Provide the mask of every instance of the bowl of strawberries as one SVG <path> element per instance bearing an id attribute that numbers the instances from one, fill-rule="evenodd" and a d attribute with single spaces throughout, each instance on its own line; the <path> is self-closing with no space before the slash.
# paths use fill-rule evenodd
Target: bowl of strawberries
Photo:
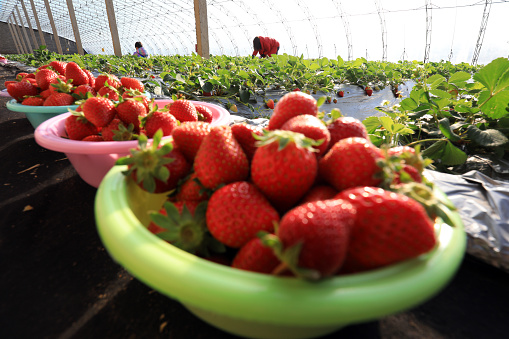
<path id="1" fill-rule="evenodd" d="M 423 169 L 430 162 L 421 156 L 418 148 L 373 146 L 360 122 L 335 116 L 326 123 L 316 124 L 318 104 L 310 95 L 293 91 L 278 102 L 266 129 L 244 124 L 214 126 L 204 129 L 194 123 L 184 124 L 175 130 L 170 141 L 163 143 L 159 134 L 150 145 L 143 136 L 128 156 L 120 158 L 103 179 L 96 194 L 95 217 L 100 238 L 111 257 L 138 279 L 157 291 L 180 302 L 197 317 L 229 333 L 250 338 L 313 338 L 331 333 L 347 325 L 370 321 L 414 307 L 435 296 L 454 276 L 464 256 L 466 237 L 461 220 L 446 196 L 422 176 Z"/>

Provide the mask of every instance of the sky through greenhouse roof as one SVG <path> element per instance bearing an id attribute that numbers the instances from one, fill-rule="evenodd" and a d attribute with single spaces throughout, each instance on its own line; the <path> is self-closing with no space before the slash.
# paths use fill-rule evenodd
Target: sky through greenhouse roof
<path id="1" fill-rule="evenodd" d="M 257 35 L 274 37 L 281 43 L 280 52 L 310 58 L 341 56 L 345 60 L 364 57 L 370 60 L 385 60 L 395 62 L 399 60 L 423 60 L 429 43 L 429 61 L 449 60 L 453 63 L 467 62 L 471 63 L 477 46 L 482 43 L 477 63 L 485 64 L 498 57 L 507 57 L 509 53 L 509 38 L 507 34 L 506 18 L 509 13 L 509 1 L 442 0 L 438 1 L 412 0 L 341 0 L 207 0 L 210 53 L 216 55 L 246 56 L 252 53 L 252 39 Z M 158 1 L 125 0 L 113 1 L 121 45 L 122 54 L 133 54 L 135 41 L 141 41 L 151 54 L 168 55 L 188 55 L 194 51 L 196 40 L 194 2 L 189 0 Z M 73 0 L 79 31 L 84 49 L 91 54 L 113 54 L 113 47 L 104 0 Z M 68 14 L 67 0 L 48 0 L 59 36 L 74 41 L 74 34 Z M 25 4 L 33 28 L 37 28 L 30 0 L 0 0 L 0 21 L 8 22 L 13 14 L 17 17 L 16 6 L 21 14 L 24 25 L 28 28 L 21 2 Z M 32 0 L 44 32 L 53 33 L 46 11 L 44 0 Z"/>

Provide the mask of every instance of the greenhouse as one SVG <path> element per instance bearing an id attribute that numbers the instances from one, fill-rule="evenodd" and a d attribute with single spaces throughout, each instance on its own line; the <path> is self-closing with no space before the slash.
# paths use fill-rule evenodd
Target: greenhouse
<path id="1" fill-rule="evenodd" d="M 105 0 L 0 0 L 0 152 L 2 163 L 0 254 L 4 275 L 0 324 L 5 338 L 295 338 L 503 338 L 509 330 L 505 300 L 509 299 L 509 50 L 507 27 L 509 1 L 501 0 L 357 0 L 263 0 L 125 1 Z"/>

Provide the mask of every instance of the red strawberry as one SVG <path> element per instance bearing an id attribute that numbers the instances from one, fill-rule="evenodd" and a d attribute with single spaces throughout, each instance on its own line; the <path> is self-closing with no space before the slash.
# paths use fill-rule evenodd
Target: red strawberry
<path id="1" fill-rule="evenodd" d="M 260 238 L 256 237 L 252 239 L 239 249 L 234 258 L 231 267 L 254 272 L 270 274 L 280 263 L 280 261 L 274 253 L 273 249 L 267 246 L 265 246 Z"/>
<path id="2" fill-rule="evenodd" d="M 25 72 L 21 72 L 16 75 L 16 80 L 19 82 L 23 80 L 31 74 Z M 35 78 L 35 74 L 34 73 L 33 78 Z"/>
<path id="3" fill-rule="evenodd" d="M 43 106 L 44 100 L 43 98 L 34 96 L 32 97 L 27 97 L 23 100 L 21 104 L 23 105 L 32 106 Z"/>
<path id="4" fill-rule="evenodd" d="M 120 97 L 120 95 L 118 91 L 114 88 L 106 86 L 104 86 L 96 93 L 100 96 L 105 97 L 113 101 L 118 101 Z"/>
<path id="5" fill-rule="evenodd" d="M 17 81 L 6 81 L 4 82 L 4 86 L 6 89 L 8 85 L 11 84 L 19 82 Z"/>
<path id="6" fill-rule="evenodd" d="M 81 140 L 88 136 L 97 134 L 99 133 L 98 128 L 91 123 L 84 117 L 82 113 L 78 112 L 73 112 L 73 114 L 67 117 L 65 121 L 65 129 L 68 137 L 72 140 Z"/>
<path id="7" fill-rule="evenodd" d="M 283 250 L 278 256 L 296 276 L 311 280 L 315 280 L 336 274 L 341 268 L 345 260 L 349 244 L 350 234 L 356 218 L 356 210 L 348 201 L 340 199 L 327 200 L 311 202 L 296 207 L 285 214 L 282 218 L 276 233 L 282 245 Z"/>
<path id="8" fill-rule="evenodd" d="M 176 201 L 201 201 L 208 200 L 210 196 L 209 191 L 202 186 L 196 176 L 196 173 L 193 172 L 178 188 L 177 194 L 175 196 Z"/>
<path id="9" fill-rule="evenodd" d="M 422 157 L 419 152 L 418 152 L 413 148 L 409 146 L 395 146 L 397 147 L 392 147 L 387 150 L 388 157 L 396 156 L 404 162 L 404 163 L 414 167 L 418 170 L 419 173 L 422 173 L 424 167 L 428 165 L 426 161 Z"/>
<path id="10" fill-rule="evenodd" d="M 61 75 L 65 75 L 65 71 L 67 66 L 67 63 L 63 61 L 51 61 L 49 64 L 57 73 Z"/>
<path id="11" fill-rule="evenodd" d="M 45 90 L 49 88 L 50 86 L 51 81 L 58 78 L 58 74 L 54 71 L 49 69 L 41 69 L 36 73 L 35 78 L 36 81 L 38 86 L 41 90 Z"/>
<path id="12" fill-rule="evenodd" d="M 293 91 L 295 92 L 297 92 L 302 91 L 298 88 L 294 88 Z"/>
<path id="13" fill-rule="evenodd" d="M 270 109 L 274 109 L 274 100 L 272 99 L 270 99 L 265 102 L 266 107 Z"/>
<path id="14" fill-rule="evenodd" d="M 344 91 L 343 90 L 339 90 L 337 93 L 338 96 L 340 97 L 344 97 Z"/>
<path id="15" fill-rule="evenodd" d="M 327 185 L 318 185 L 313 187 L 312 187 L 305 195 L 299 203 L 299 204 L 303 204 L 309 202 L 332 199 L 333 198 L 337 195 L 338 191 L 332 187 Z"/>
<path id="16" fill-rule="evenodd" d="M 224 246 L 213 239 L 207 231 L 205 220 L 206 203 L 202 203 L 196 206 L 193 213 L 188 208 L 188 204 L 186 201 L 179 212 L 179 207 L 169 201 L 166 201 L 160 213 L 153 213 L 150 215 L 153 223 L 164 230 L 158 229 L 157 236 L 177 247 L 185 251 L 205 256 L 209 256 L 209 249 L 215 249 L 219 247 L 221 251 L 225 251 Z"/>
<path id="17" fill-rule="evenodd" d="M 86 100 L 81 106 L 85 117 L 93 124 L 98 127 L 103 127 L 109 124 L 116 114 L 115 106 L 112 101 L 106 98 L 100 97 L 91 97 Z"/>
<path id="18" fill-rule="evenodd" d="M 116 105 L 116 109 L 119 119 L 123 121 L 126 125 L 133 124 L 135 133 L 139 133 L 140 129 L 141 120 L 140 119 L 146 116 L 147 112 L 146 108 L 142 102 L 137 100 L 131 99 L 125 99 L 127 100 L 122 100 Z M 153 134 L 150 136 L 151 138 Z"/>
<path id="19" fill-rule="evenodd" d="M 308 114 L 313 116 L 317 116 L 318 109 L 316 100 L 310 95 L 300 92 L 291 92 L 282 97 L 276 106 L 270 119 L 269 120 L 268 129 L 271 130 L 279 129 L 286 121 L 295 116 L 303 114 Z"/>
<path id="20" fill-rule="evenodd" d="M 236 140 L 238 141 L 250 162 L 257 148 L 256 144 L 257 140 L 254 138 L 253 133 L 259 136 L 263 136 L 263 128 L 259 126 L 252 125 L 244 123 L 239 123 L 231 126 L 232 132 Z"/>
<path id="21" fill-rule="evenodd" d="M 305 114 L 307 115 L 299 115 L 292 118 L 287 121 L 281 126 L 280 130 L 286 130 L 304 134 L 307 137 L 316 141 L 321 141 L 320 145 L 313 147 L 318 151 L 317 154 L 319 156 L 324 154 L 328 148 L 329 143 L 331 138 L 329 132 L 327 128 L 320 119 L 314 116 Z"/>
<path id="22" fill-rule="evenodd" d="M 84 70 L 88 77 L 89 81 L 88 85 L 95 89 L 95 80 L 96 80 L 94 75 L 90 71 L 85 69 L 86 70 Z"/>
<path id="23" fill-rule="evenodd" d="M 104 88 L 106 81 L 110 87 L 119 88 L 121 85 L 121 83 L 117 76 L 116 76 L 112 74 L 100 74 L 102 75 L 98 75 L 95 79 L 95 85 L 94 87 L 97 93 L 103 86 Z"/>
<path id="24" fill-rule="evenodd" d="M 48 89 L 44 91 L 41 91 L 39 94 L 44 100 L 48 98 L 54 91 L 50 90 L 52 89 Z"/>
<path id="25" fill-rule="evenodd" d="M 162 130 L 164 136 L 170 136 L 175 128 L 178 126 L 178 122 L 176 118 L 171 114 L 165 111 L 159 110 L 154 110 L 143 117 L 142 122 L 142 126 L 144 129 L 146 134 L 150 139 L 154 135 L 157 130 Z M 142 103 L 138 102 L 140 106 L 144 108 Z"/>
<path id="26" fill-rule="evenodd" d="M 209 199 L 206 216 L 207 226 L 212 235 L 219 241 L 227 246 L 234 248 L 239 248 L 255 237 L 259 231 L 273 232 L 275 223 L 279 222 L 279 214 L 258 189 L 255 185 L 245 181 L 239 181 L 224 186 L 215 191 Z"/>
<path id="27" fill-rule="evenodd" d="M 118 141 L 133 140 L 133 130 L 129 131 L 126 125 L 118 118 L 114 118 L 109 124 L 101 129 L 101 134 L 105 142 L 106 141 Z"/>
<path id="28" fill-rule="evenodd" d="M 210 132 L 203 140 L 194 160 L 194 168 L 197 176 L 204 187 L 214 189 L 221 184 L 228 184 L 233 182 L 246 180 L 249 174 L 249 162 L 239 143 L 234 139 L 230 126 L 218 126 L 210 128 Z"/>
<path id="29" fill-rule="evenodd" d="M 357 272 L 382 267 L 418 256 L 432 249 L 436 242 L 433 223 L 422 206 L 416 201 L 404 195 L 384 190 L 380 188 L 366 187 L 357 187 L 340 192 L 336 197 L 350 201 L 357 211 L 357 217 L 353 228 L 345 266 L 345 272 Z"/>
<path id="30" fill-rule="evenodd" d="M 102 135 L 90 135 L 82 139 L 82 141 L 96 142 L 100 142 L 105 141 Z"/>
<path id="31" fill-rule="evenodd" d="M 70 94 L 72 93 L 72 89 L 73 87 L 70 81 L 66 82 L 59 77 L 58 77 L 51 80 L 50 83 L 48 90 L 52 94 L 56 92 L 68 93 Z"/>
<path id="32" fill-rule="evenodd" d="M 69 62 L 66 67 L 65 74 L 65 76 L 67 81 L 71 79 L 72 79 L 72 84 L 75 86 L 83 85 L 85 84 L 89 84 L 89 79 L 87 74 L 79 65 L 74 62 Z"/>
<path id="33" fill-rule="evenodd" d="M 333 103 L 337 103 L 337 99 L 335 97 L 333 100 Z"/>
<path id="34" fill-rule="evenodd" d="M 213 114 L 211 110 L 207 107 L 203 105 L 194 104 L 197 111 L 199 121 L 203 121 L 209 123 L 211 123 L 213 119 Z"/>
<path id="35" fill-rule="evenodd" d="M 177 209 L 180 214 L 182 214 L 185 205 L 186 209 L 187 208 L 191 215 L 194 215 L 196 209 L 200 202 L 196 201 L 175 201 L 177 202 L 173 202 L 173 204 Z M 161 233 L 167 231 L 167 229 L 163 227 L 160 226 L 153 221 L 151 221 L 147 228 L 151 233 L 156 234 Z M 167 216 L 168 214 L 165 207 L 164 206 L 157 212 L 163 216 Z"/>
<path id="36" fill-rule="evenodd" d="M 203 140 L 210 132 L 210 124 L 203 122 L 196 121 L 198 122 L 185 122 L 178 126 L 173 130 L 172 134 L 175 144 L 178 148 L 184 155 L 189 162 L 193 163 L 196 155 L 201 144 Z"/>
<path id="37" fill-rule="evenodd" d="M 361 121 L 352 117 L 345 117 L 339 116 L 333 118 L 327 122 L 326 126 L 330 134 L 330 142 L 328 148 L 329 150 L 337 142 L 342 139 L 350 137 L 359 137 L 363 138 L 368 139 L 368 134 L 366 128 Z"/>
<path id="38" fill-rule="evenodd" d="M 143 83 L 139 80 L 134 78 L 126 77 L 122 77 L 120 80 L 120 81 L 122 85 L 125 89 L 132 89 L 137 90 L 141 92 L 144 92 L 144 87 Z"/>
<path id="39" fill-rule="evenodd" d="M 39 94 L 39 90 L 37 87 L 26 81 L 22 81 L 20 82 L 12 83 L 7 86 L 7 91 L 11 97 L 15 99 L 16 101 L 21 103 L 23 100 L 25 96 L 35 96 Z"/>
<path id="40" fill-rule="evenodd" d="M 52 94 L 44 101 L 43 107 L 44 106 L 66 106 L 73 105 L 75 100 L 75 99 L 71 94 L 67 93 L 56 92 Z"/>
<path id="41" fill-rule="evenodd" d="M 273 204 L 279 210 L 284 211 L 290 208 L 303 197 L 315 181 L 318 169 L 317 160 L 315 153 L 312 147 L 317 143 L 314 140 L 307 138 L 302 134 L 289 131 L 276 130 L 278 131 L 264 131 L 263 137 L 258 137 L 260 144 L 253 157 L 251 165 L 251 172 L 252 180 L 255 184 Z"/>
<path id="42" fill-rule="evenodd" d="M 92 86 L 88 85 L 80 85 L 73 90 L 73 94 L 75 94 L 76 95 L 78 99 L 85 99 L 88 97 L 88 93 L 89 93 L 93 96 L 95 96 L 97 94 L 95 90 Z"/>
<path id="43" fill-rule="evenodd" d="M 363 138 L 354 137 L 339 140 L 319 162 L 319 172 L 321 177 L 339 191 L 349 188 L 359 186 L 376 186 L 382 182 L 382 171 L 377 163 L 378 159 L 383 158 L 382 151 L 367 140 Z"/>
<path id="44" fill-rule="evenodd" d="M 365 89 L 365 91 L 366 95 L 371 96 L 373 92 L 372 88 L 370 86 L 366 86 Z"/>
<path id="45" fill-rule="evenodd" d="M 131 151 L 130 155 L 117 160 L 117 164 L 124 165 L 128 165 L 128 169 L 124 174 L 131 176 L 140 187 L 150 193 L 161 193 L 170 191 L 176 188 L 178 181 L 186 177 L 189 173 L 191 169 L 191 164 L 187 162 L 181 153 L 174 149 L 171 143 L 161 144 L 162 132 L 158 131 L 154 136 L 152 144 L 148 146 L 148 139 L 144 134 L 138 137 L 139 145 L 137 149 Z"/>
<path id="46" fill-rule="evenodd" d="M 190 121 L 198 121 L 198 116 L 196 108 L 192 102 L 184 99 L 180 99 L 175 101 L 167 106 L 169 110 L 170 114 L 172 114 L 177 120 L 181 122 Z"/>
<path id="47" fill-rule="evenodd" d="M 395 174 L 394 180 L 394 184 L 398 185 L 402 183 L 413 182 L 421 183 L 422 181 L 422 177 L 420 173 L 415 167 L 408 165 L 404 164 L 406 165 L 403 165 L 400 171 Z"/>

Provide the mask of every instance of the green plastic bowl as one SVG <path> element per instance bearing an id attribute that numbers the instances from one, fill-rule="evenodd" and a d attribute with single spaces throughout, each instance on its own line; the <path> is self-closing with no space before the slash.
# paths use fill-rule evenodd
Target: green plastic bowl
<path id="1" fill-rule="evenodd" d="M 19 103 L 14 99 L 6 103 L 7 108 L 12 111 L 25 113 L 26 117 L 35 129 L 42 123 L 47 120 L 63 113 L 67 113 L 69 109 L 75 110 L 79 105 L 61 106 L 31 106 L 23 105 Z"/>
<path id="2" fill-rule="evenodd" d="M 206 322 L 232 334 L 254 338 L 312 338 L 331 333 L 347 325 L 370 321 L 414 307 L 434 296 L 447 284 L 457 271 L 465 252 L 466 236 L 457 212 L 453 215 L 459 226 L 453 228 L 446 224 L 436 225 L 439 235 L 439 245 L 428 254 L 389 267 L 364 273 L 338 277 L 314 283 L 287 277 L 278 277 L 239 270 L 205 260 L 174 247 L 151 233 L 145 227 L 149 222 L 147 211 L 160 209 L 166 197 L 164 193 L 158 195 L 145 193 L 121 173 L 127 167 L 115 166 L 108 172 L 98 189 L 95 201 L 95 216 L 99 235 L 111 257 L 138 279 L 159 292 L 182 303 L 187 309 Z"/>

